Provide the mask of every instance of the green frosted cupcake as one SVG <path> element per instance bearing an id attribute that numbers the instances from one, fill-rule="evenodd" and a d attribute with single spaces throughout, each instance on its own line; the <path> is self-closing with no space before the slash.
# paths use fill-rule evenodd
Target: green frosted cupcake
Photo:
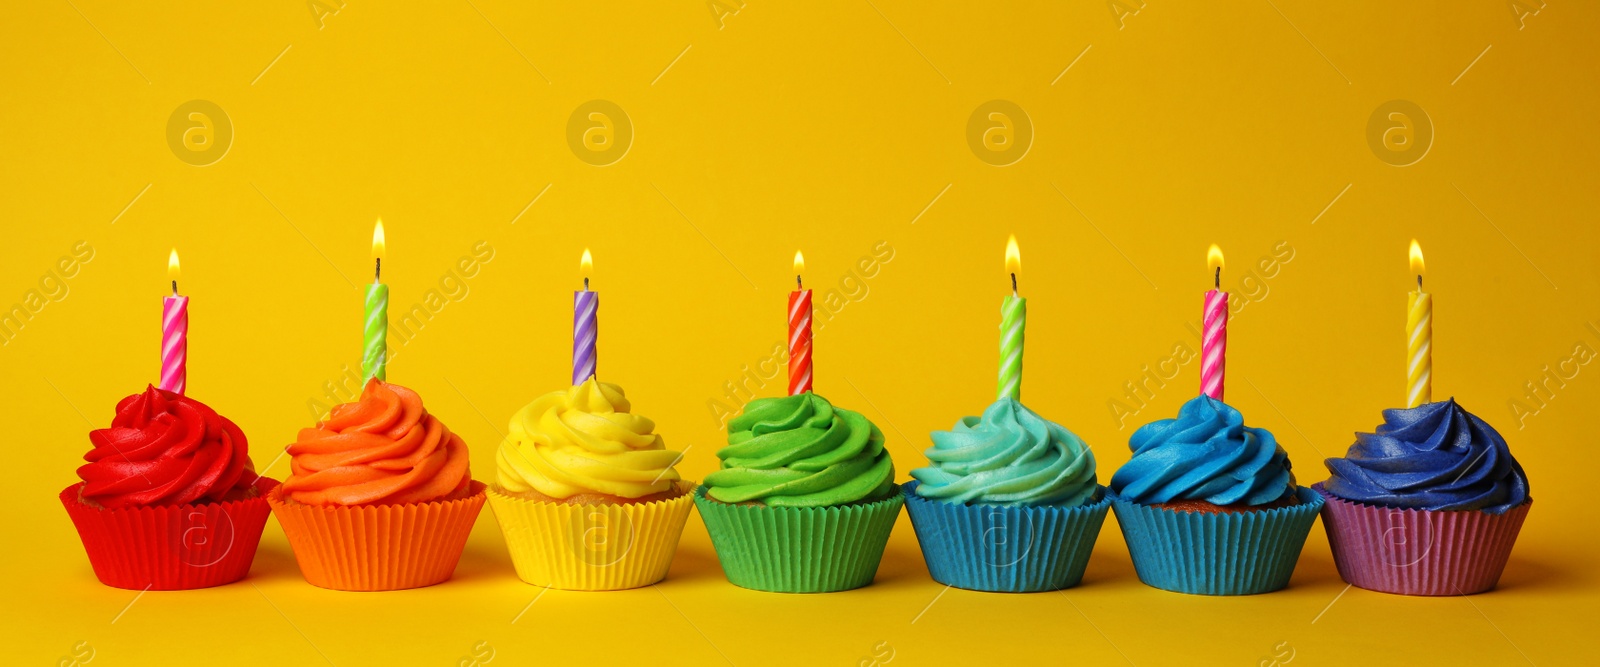
<path id="1" fill-rule="evenodd" d="M 858 588 L 871 583 L 903 500 L 895 483 L 893 463 L 885 449 L 883 433 L 861 414 L 835 407 L 825 399 L 810 392 L 792 396 L 752 400 L 728 426 L 728 446 L 718 452 L 722 469 L 709 475 L 694 496 L 728 580 L 741 587 L 774 592 L 827 592 Z"/>

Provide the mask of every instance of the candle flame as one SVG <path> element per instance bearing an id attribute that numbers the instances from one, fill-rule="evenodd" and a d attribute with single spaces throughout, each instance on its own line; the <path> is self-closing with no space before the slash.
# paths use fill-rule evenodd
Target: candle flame
<path id="1" fill-rule="evenodd" d="M 168 269 L 169 280 L 176 281 L 180 276 L 180 264 L 178 255 L 174 246 L 169 254 Z"/>
<path id="2" fill-rule="evenodd" d="M 385 231 L 380 217 L 375 224 L 372 243 L 372 254 L 375 259 L 383 259 L 386 254 Z"/>
<path id="3" fill-rule="evenodd" d="M 1423 254 L 1417 240 L 1412 239 L 1410 243 L 1409 252 L 1409 261 L 1411 272 L 1419 276 L 1425 273 L 1425 266 Z"/>
<path id="4" fill-rule="evenodd" d="M 1008 239 L 1005 252 L 1005 266 L 1008 273 L 1013 274 L 1020 273 L 1020 268 L 1021 264 L 1020 255 L 1015 235 L 1011 234 Z"/>
<path id="5" fill-rule="evenodd" d="M 793 266 L 794 271 L 797 277 L 803 274 L 805 270 L 805 261 L 801 251 L 797 250 L 794 257 Z"/>
<path id="6" fill-rule="evenodd" d="M 1213 243 L 1209 247 L 1207 255 L 1207 264 L 1208 268 L 1215 269 L 1225 268 L 1225 262 L 1223 252 L 1217 244 Z"/>
<path id="7" fill-rule="evenodd" d="M 593 264 L 592 255 L 589 249 L 586 247 L 582 254 L 580 262 L 580 269 L 581 277 L 586 280 L 592 277 L 593 269 Z"/>

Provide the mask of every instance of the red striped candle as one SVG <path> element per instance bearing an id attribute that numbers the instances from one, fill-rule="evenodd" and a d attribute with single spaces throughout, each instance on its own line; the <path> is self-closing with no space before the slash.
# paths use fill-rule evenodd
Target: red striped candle
<path id="1" fill-rule="evenodd" d="M 1214 289 L 1206 291 L 1204 305 L 1201 364 L 1201 393 L 1219 401 L 1223 400 L 1227 333 L 1227 321 L 1229 312 L 1228 293 L 1220 290 L 1220 272 L 1223 266 L 1223 254 L 1214 243 L 1208 253 L 1208 264 L 1215 267 Z"/>
<path id="2" fill-rule="evenodd" d="M 188 297 L 179 296 L 177 290 L 177 279 L 179 271 L 179 260 L 174 248 L 169 257 L 169 275 L 172 287 L 172 295 L 163 300 L 162 353 L 162 364 L 159 389 L 184 394 L 186 389 L 186 370 L 188 317 L 187 313 Z"/>
<path id="3" fill-rule="evenodd" d="M 800 276 L 804 268 L 803 255 L 797 250 L 794 263 L 796 274 L 797 289 L 789 294 L 788 323 L 789 330 L 788 345 L 789 359 L 788 363 L 789 395 L 796 395 L 812 391 L 812 291 L 803 288 Z"/>

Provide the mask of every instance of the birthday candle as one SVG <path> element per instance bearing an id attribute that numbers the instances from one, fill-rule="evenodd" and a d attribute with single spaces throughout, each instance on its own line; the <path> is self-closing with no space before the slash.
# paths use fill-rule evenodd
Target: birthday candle
<path id="1" fill-rule="evenodd" d="M 1020 255 L 1014 234 L 1008 240 L 1005 256 L 1005 264 L 1011 280 L 1012 294 L 1003 298 L 1000 346 L 1000 360 L 997 397 L 1020 400 L 1020 384 L 1022 375 L 1025 327 L 1026 321 L 1026 300 L 1017 295 L 1017 275 L 1020 271 Z"/>
<path id="2" fill-rule="evenodd" d="M 187 310 L 189 297 L 179 296 L 177 289 L 177 279 L 179 275 L 179 259 L 174 247 L 169 256 L 169 277 L 172 288 L 172 295 L 163 299 L 162 354 L 162 364 L 159 389 L 184 394 L 186 390 L 186 368 L 188 319 Z"/>
<path id="3" fill-rule="evenodd" d="M 589 289 L 589 279 L 592 272 L 592 257 L 589 250 L 585 248 L 580 263 L 584 286 L 583 290 L 574 292 L 574 317 L 572 371 L 572 385 L 578 385 L 595 376 L 597 369 L 597 327 L 598 293 Z"/>
<path id="4" fill-rule="evenodd" d="M 789 294 L 788 321 L 789 332 L 788 345 L 789 359 L 788 363 L 789 395 L 796 395 L 812 391 L 812 334 L 811 330 L 812 308 L 812 290 L 804 289 L 801 279 L 804 269 L 803 255 L 797 250 L 793 264 L 796 275 L 797 289 Z"/>
<path id="5" fill-rule="evenodd" d="M 1407 326 L 1408 344 L 1407 392 L 1407 406 L 1413 408 L 1431 402 L 1431 294 L 1422 291 L 1422 276 L 1425 269 L 1422 252 L 1417 241 L 1413 239 L 1410 246 L 1410 263 L 1412 272 L 1417 275 L 1417 290 L 1408 294 Z"/>
<path id="6" fill-rule="evenodd" d="M 1214 289 L 1205 292 L 1203 324 L 1201 370 L 1201 393 L 1219 401 L 1223 400 L 1227 335 L 1228 303 L 1229 294 L 1220 290 L 1220 272 L 1224 265 L 1223 253 L 1217 245 L 1211 244 L 1208 253 L 1208 266 L 1214 267 Z"/>
<path id="7" fill-rule="evenodd" d="M 381 263 L 386 251 L 383 226 L 380 218 L 375 225 L 372 248 L 375 264 L 374 282 L 367 289 L 365 301 L 364 350 L 362 364 L 364 379 L 376 378 L 386 382 L 386 371 L 387 353 L 386 344 L 388 325 L 387 315 L 388 287 L 381 282 Z"/>

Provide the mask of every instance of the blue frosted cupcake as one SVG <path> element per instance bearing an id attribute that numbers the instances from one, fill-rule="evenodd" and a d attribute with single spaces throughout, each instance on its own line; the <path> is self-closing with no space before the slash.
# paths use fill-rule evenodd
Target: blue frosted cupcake
<path id="1" fill-rule="evenodd" d="M 1341 578 L 1365 589 L 1408 595 L 1464 595 L 1486 591 L 1496 586 L 1532 502 L 1527 477 L 1499 432 L 1449 399 L 1412 408 L 1384 410 L 1385 422 L 1372 433 L 1360 433 L 1344 458 L 1328 458 L 1325 463 L 1333 476 L 1314 487 L 1327 499 L 1322 518 Z"/>
<path id="2" fill-rule="evenodd" d="M 1296 486 L 1288 457 L 1268 430 L 1244 426 L 1241 413 L 1221 401 L 1203 395 L 1186 402 L 1176 419 L 1160 420 L 1141 427 L 1129 439 L 1133 457 L 1111 479 L 1111 499 L 1140 581 L 1157 588 L 1190 594 L 1234 595 L 1270 592 L 1286 587 L 1311 527 L 1325 501 L 1316 492 Z"/>
<path id="3" fill-rule="evenodd" d="M 904 486 L 906 505 L 933 580 L 964 589 L 1001 592 L 1035 592 L 1066 588 L 1079 584 L 1111 501 L 1097 482 L 1095 458 L 1085 443 L 1072 432 L 1037 415 L 1013 398 L 1001 398 L 987 408 L 982 417 L 963 417 L 952 430 L 931 433 L 934 446 L 925 452 L 932 465 L 911 471 L 916 481 Z"/>

